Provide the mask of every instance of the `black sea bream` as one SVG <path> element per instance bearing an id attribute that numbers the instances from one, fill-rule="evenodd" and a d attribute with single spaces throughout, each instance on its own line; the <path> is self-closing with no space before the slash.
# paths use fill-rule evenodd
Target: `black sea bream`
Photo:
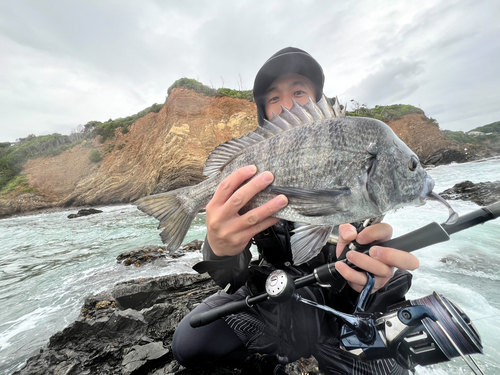
<path id="1" fill-rule="evenodd" d="M 263 204 L 276 195 L 283 194 L 287 196 L 289 204 L 273 216 L 290 221 L 305 224 L 299 227 L 291 237 L 294 264 L 301 264 L 315 256 L 326 242 L 334 226 L 339 224 L 357 222 L 370 218 L 377 217 L 402 206 L 423 204 L 426 197 L 432 192 L 435 183 L 422 167 L 416 155 L 395 134 L 388 125 L 375 119 L 358 117 L 344 117 L 338 106 L 331 108 L 324 96 L 319 103 L 309 101 L 304 107 L 295 102 L 291 110 L 283 108 L 283 112 L 248 135 L 238 139 L 233 139 L 217 147 L 208 158 L 204 170 L 207 179 L 196 186 L 182 188 L 169 192 L 146 197 L 137 202 L 138 208 L 160 220 L 161 238 L 170 248 L 177 248 L 182 242 L 195 216 L 210 200 L 221 181 L 238 168 L 249 165 L 257 166 L 258 172 L 271 171 L 274 176 L 273 184 L 257 195 L 243 208 L 242 213 Z"/>

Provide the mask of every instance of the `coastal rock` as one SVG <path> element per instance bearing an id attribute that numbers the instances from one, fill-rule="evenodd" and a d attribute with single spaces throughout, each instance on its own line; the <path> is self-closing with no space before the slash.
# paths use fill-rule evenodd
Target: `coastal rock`
<path id="1" fill-rule="evenodd" d="M 459 163 L 474 161 L 494 156 L 491 150 L 489 150 L 479 145 L 468 144 L 464 147 L 442 148 L 434 152 L 429 156 L 424 159 L 421 159 L 424 165 L 444 165 L 452 163 L 452 162 Z"/>
<path id="2" fill-rule="evenodd" d="M 444 191 L 439 194 L 445 199 L 450 200 L 464 200 L 471 201 L 481 206 L 488 205 L 500 201 L 500 181 L 474 183 L 469 180 L 456 184 L 451 188 Z"/>
<path id="3" fill-rule="evenodd" d="M 132 264 L 138 267 L 145 263 L 151 263 L 158 259 L 169 257 L 172 258 L 178 258 L 184 255 L 188 252 L 200 250 L 203 242 L 199 240 L 194 240 L 174 250 L 168 250 L 166 246 L 151 245 L 139 247 L 120 254 L 117 258 L 117 263 L 120 263 L 126 266 L 132 265 Z"/>
<path id="4" fill-rule="evenodd" d="M 88 208 L 90 209 L 82 209 L 77 212 L 77 214 L 72 214 L 68 215 L 69 220 L 70 219 L 79 217 L 84 216 L 86 216 L 104 212 L 101 210 L 96 209 L 92 208 Z"/>
<path id="5" fill-rule="evenodd" d="M 470 161 L 475 159 L 475 156 L 466 152 L 466 151 L 455 149 L 440 149 L 432 154 L 427 158 L 423 160 L 423 165 L 435 165 L 433 166 L 449 164 L 453 162 L 460 163 Z"/>
<path id="6" fill-rule="evenodd" d="M 431 156 L 436 150 L 445 149 L 453 149 L 458 148 L 458 145 L 444 136 L 440 129 L 435 125 L 429 123 L 427 118 L 421 114 L 410 114 L 395 120 L 387 121 L 387 123 L 396 134 L 412 151 L 416 153 L 421 161 L 425 160 Z"/>
<path id="7" fill-rule="evenodd" d="M 219 374 L 268 374 L 270 365 L 253 356 L 238 367 L 232 366 L 209 367 L 188 369 L 184 368 L 174 359 L 171 348 L 172 338 L 175 329 L 183 317 L 204 299 L 219 289 L 207 275 L 189 274 L 181 274 L 152 278 L 134 280 L 117 284 L 112 290 L 88 297 L 85 301 L 79 317 L 62 331 L 55 334 L 51 337 L 46 348 L 41 349 L 40 353 L 30 358 L 24 368 L 14 373 L 14 375 L 69 374 L 98 374 L 102 375 L 121 374 L 167 375 L 178 374 L 188 375 Z M 318 374 L 317 362 L 313 359 L 302 359 L 286 366 L 287 374 Z"/>

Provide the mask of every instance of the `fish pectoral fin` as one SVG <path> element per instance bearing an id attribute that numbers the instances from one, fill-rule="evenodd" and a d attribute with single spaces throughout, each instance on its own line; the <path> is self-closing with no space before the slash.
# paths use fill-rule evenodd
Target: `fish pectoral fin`
<path id="1" fill-rule="evenodd" d="M 292 255 L 292 258 L 294 265 L 299 265 L 304 263 L 315 257 L 321 250 L 326 243 L 334 227 L 330 225 L 306 225 L 298 228 L 293 231 L 293 234 L 290 239 Z"/>
<path id="2" fill-rule="evenodd" d="M 296 212 L 304 216 L 309 216 L 313 217 L 318 216 L 327 216 L 332 215 L 340 211 L 346 211 L 345 197 L 351 194 L 351 190 L 347 187 L 343 187 L 336 189 L 325 189 L 321 190 L 317 189 L 311 189 L 290 187 L 271 186 L 264 191 L 275 194 L 284 194 L 289 199 L 289 206 L 293 205 Z"/>

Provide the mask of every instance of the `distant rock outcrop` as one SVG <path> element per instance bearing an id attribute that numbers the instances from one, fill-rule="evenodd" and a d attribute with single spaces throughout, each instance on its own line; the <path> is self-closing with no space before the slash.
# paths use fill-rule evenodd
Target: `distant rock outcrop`
<path id="1" fill-rule="evenodd" d="M 493 203 L 500 202 L 500 181 L 474 183 L 469 180 L 456 184 L 451 188 L 444 191 L 439 194 L 445 199 L 450 200 L 462 200 L 471 201 L 481 206 L 485 206 Z"/>
<path id="2" fill-rule="evenodd" d="M 416 153 L 421 161 L 425 160 L 437 150 L 442 149 L 456 149 L 458 145 L 444 136 L 439 127 L 434 124 L 429 123 L 424 115 L 420 114 L 409 114 L 399 119 L 386 122 L 401 140 L 406 143 L 411 150 Z"/>
<path id="3" fill-rule="evenodd" d="M 137 268 L 144 264 L 151 263 L 159 259 L 168 257 L 173 258 L 177 258 L 182 256 L 191 251 L 200 250 L 203 242 L 199 240 L 194 240 L 183 245 L 177 249 L 169 250 L 166 246 L 150 245 L 142 246 L 120 254 L 117 258 L 117 262 L 127 266 L 134 264 Z"/>
<path id="4" fill-rule="evenodd" d="M 470 145 L 462 146 L 446 137 L 438 126 L 429 122 L 427 118 L 421 114 L 409 114 L 397 120 L 386 122 L 393 130 L 418 156 L 423 165 L 440 165 L 449 164 L 453 162 L 461 163 L 479 159 L 491 156 L 491 150 L 478 145 Z"/>
<path id="5" fill-rule="evenodd" d="M 88 208 L 90 209 L 82 209 L 77 212 L 77 214 L 72 214 L 68 215 L 68 219 L 78 218 L 79 217 L 91 215 L 104 212 L 101 210 L 96 209 L 92 208 Z"/>

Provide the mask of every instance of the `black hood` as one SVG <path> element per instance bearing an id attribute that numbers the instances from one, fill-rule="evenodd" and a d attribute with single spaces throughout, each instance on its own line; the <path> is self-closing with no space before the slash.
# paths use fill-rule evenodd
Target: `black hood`
<path id="1" fill-rule="evenodd" d="M 257 74 L 254 83 L 253 93 L 257 108 L 259 125 L 263 125 L 265 118 L 265 101 L 266 91 L 274 81 L 279 77 L 286 74 L 298 74 L 307 77 L 313 84 L 315 88 L 316 100 L 318 101 L 322 98 L 324 83 L 324 76 L 322 68 L 316 60 L 308 53 L 300 49 L 292 47 L 288 47 L 279 51 L 266 61 Z"/>

